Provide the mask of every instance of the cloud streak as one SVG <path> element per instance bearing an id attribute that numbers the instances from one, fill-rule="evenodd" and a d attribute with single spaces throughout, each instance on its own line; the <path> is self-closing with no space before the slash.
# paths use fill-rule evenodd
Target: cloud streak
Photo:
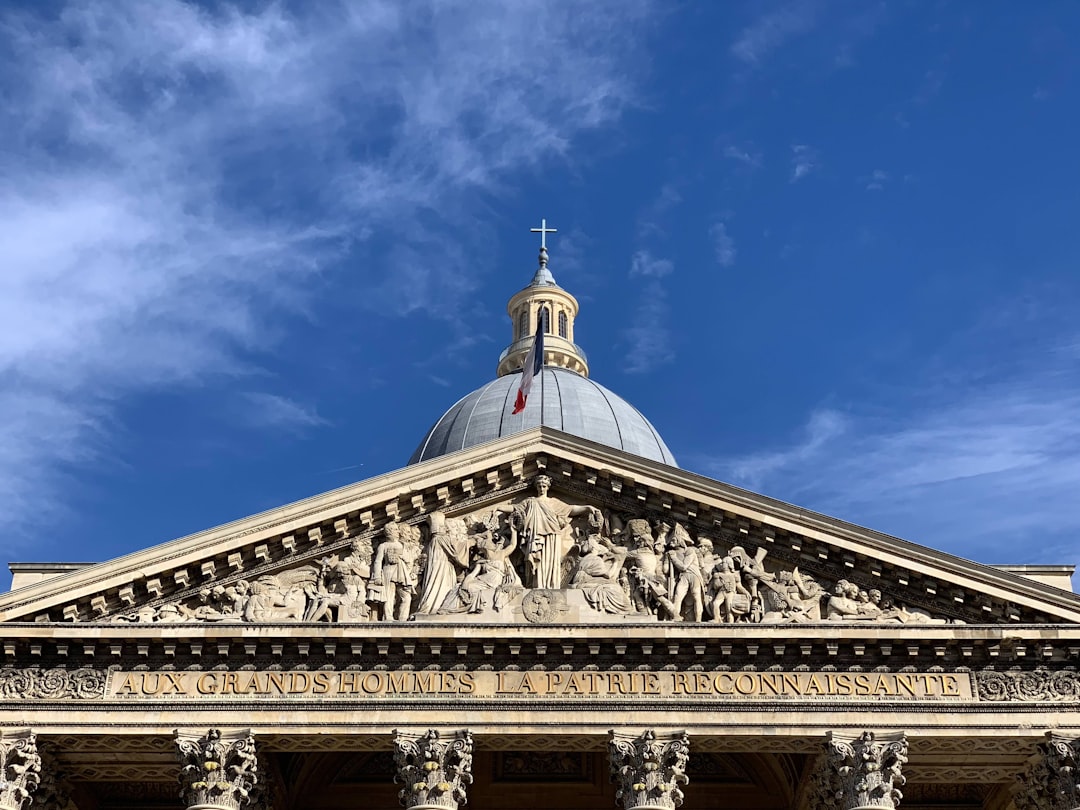
<path id="1" fill-rule="evenodd" d="M 710 229 L 709 233 L 713 243 L 714 250 L 718 264 L 722 267 L 729 267 L 734 264 L 737 254 L 734 239 L 729 235 L 725 222 L 717 222 Z"/>
<path id="2" fill-rule="evenodd" d="M 793 184 L 802 179 L 818 168 L 819 162 L 818 153 L 813 147 L 803 144 L 792 145 L 791 175 L 790 179 Z"/>
<path id="3" fill-rule="evenodd" d="M 758 67 L 770 56 L 789 42 L 809 32 L 814 28 L 817 17 L 817 11 L 813 3 L 801 0 L 783 5 L 775 10 L 763 15 L 741 31 L 730 47 L 730 51 L 734 58 L 750 67 Z"/>
<path id="4" fill-rule="evenodd" d="M 1066 563 L 1080 562 L 1080 511 L 1075 507 L 1080 475 L 1080 376 L 1067 348 L 1076 345 L 1076 339 L 1059 341 L 1055 351 L 1026 359 L 1004 376 L 999 373 L 1005 362 L 960 376 L 918 408 L 882 408 L 871 415 L 865 410 L 820 409 L 811 414 L 800 435 L 788 445 L 720 462 L 706 462 L 707 471 L 729 481 L 805 506 L 984 562 L 1003 563 L 1018 561 Z"/>
<path id="5" fill-rule="evenodd" d="M 367 305 L 391 313 L 455 311 L 477 282 L 468 272 L 443 274 L 449 226 L 440 212 L 453 209 L 458 226 L 483 206 L 483 195 L 500 193 L 509 173 L 567 157 L 575 136 L 612 123 L 633 100 L 632 45 L 635 27 L 649 11 L 643 2 L 571 10 L 556 2 L 422 4 L 406 13 L 393 1 L 312 8 L 294 16 L 275 3 L 250 12 L 231 7 L 216 11 L 176 0 L 155 3 L 82 1 L 48 17 L 12 12 L 0 17 L 0 126 L 7 140 L 0 161 L 0 319 L 0 383 L 0 509 L 16 531 L 54 501 L 69 466 L 96 459 L 114 436 L 110 420 L 117 402 L 148 391 L 249 374 L 280 333 L 281 315 L 303 317 L 308 295 L 347 262 L 371 291 Z M 534 55 L 538 38 L 561 55 L 538 70 Z M 288 401 L 263 400 L 263 412 L 286 416 Z M 283 422 L 315 424 L 314 411 L 299 409 Z M 363 269 L 377 250 L 379 272 Z M 620 9 L 619 29 L 610 23 L 613 8 Z"/>

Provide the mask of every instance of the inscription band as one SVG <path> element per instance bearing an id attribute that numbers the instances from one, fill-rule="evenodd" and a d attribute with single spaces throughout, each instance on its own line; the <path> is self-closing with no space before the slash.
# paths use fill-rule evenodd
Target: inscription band
<path id="1" fill-rule="evenodd" d="M 790 697 L 963 701 L 974 699 L 970 675 L 954 673 L 741 672 L 607 671 L 426 671 L 348 670 L 340 671 L 243 671 L 177 672 L 115 671 L 110 674 L 105 697 L 127 699 L 168 698 L 334 698 L 414 698 L 437 697 L 488 698 L 579 698 L 644 699 L 693 697 L 720 700 Z"/>

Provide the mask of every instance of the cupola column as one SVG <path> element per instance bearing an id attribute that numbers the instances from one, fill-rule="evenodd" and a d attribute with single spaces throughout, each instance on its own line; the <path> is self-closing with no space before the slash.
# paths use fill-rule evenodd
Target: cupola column
<path id="1" fill-rule="evenodd" d="M 507 304 L 507 312 L 511 320 L 511 342 L 500 356 L 496 375 L 500 377 L 519 371 L 529 353 L 538 326 L 541 310 L 546 311 L 548 320 L 544 344 L 544 365 L 568 369 L 587 377 L 589 369 L 586 356 L 582 349 L 574 343 L 574 322 L 579 309 L 577 299 L 557 284 L 548 267 L 549 258 L 546 243 L 546 234 L 555 232 L 544 224 L 533 232 L 541 232 L 542 240 L 538 267 L 529 285 L 514 295 Z"/>

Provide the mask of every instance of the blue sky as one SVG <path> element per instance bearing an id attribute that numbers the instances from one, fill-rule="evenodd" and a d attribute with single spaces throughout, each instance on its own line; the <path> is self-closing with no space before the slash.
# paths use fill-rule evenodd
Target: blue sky
<path id="1" fill-rule="evenodd" d="M 511 331 L 504 302 L 532 276 L 541 216 L 560 231 L 550 239 L 552 272 L 583 304 L 576 329 L 596 379 L 638 406 L 658 427 L 683 467 L 981 562 L 1080 562 L 1080 160 L 1076 144 L 1080 120 L 1080 6 L 1066 2 L 575 2 L 552 0 L 213 5 L 89 0 L 3 7 L 0 30 L 0 558 L 22 560 L 102 560 L 401 467 L 433 421 L 459 397 L 490 379 Z"/>

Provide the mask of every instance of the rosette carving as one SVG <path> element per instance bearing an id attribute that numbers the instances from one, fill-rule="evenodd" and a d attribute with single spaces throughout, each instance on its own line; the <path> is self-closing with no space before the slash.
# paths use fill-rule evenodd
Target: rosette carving
<path id="1" fill-rule="evenodd" d="M 251 802 L 252 794 L 259 778 L 255 740 L 247 730 L 224 737 L 219 729 L 210 729 L 204 736 L 186 735 L 178 731 L 176 738 L 177 751 L 181 764 L 180 776 L 181 796 L 191 810 L 237 810 Z"/>
<path id="2" fill-rule="evenodd" d="M 1080 741 L 1060 737 L 1048 732 L 1045 741 L 1039 744 L 1037 752 L 1029 761 L 1023 773 L 1017 777 L 1018 783 L 1012 795 L 1016 810 L 1077 810 L 1080 806 Z"/>
<path id="3" fill-rule="evenodd" d="M 689 741 L 685 732 L 675 732 L 666 739 L 658 739 L 653 730 L 648 730 L 636 737 L 621 735 L 611 730 L 609 742 L 609 761 L 612 782 L 617 783 L 616 802 L 621 800 L 624 810 L 637 810 L 645 808 L 665 808 L 672 810 L 683 803 L 683 792 L 680 787 L 689 781 L 685 772 L 689 756 Z"/>
<path id="4" fill-rule="evenodd" d="M 419 810 L 435 809 L 454 810 L 467 803 L 466 788 L 472 783 L 473 739 L 469 730 L 456 731 L 451 739 L 441 739 L 438 731 L 431 729 L 418 737 L 409 736 L 395 730 L 394 749 L 394 761 L 396 768 L 393 782 L 404 785 L 398 794 L 402 807 Z"/>
<path id="5" fill-rule="evenodd" d="M 41 773 L 41 760 L 36 743 L 36 737 L 30 729 L 13 732 L 0 733 L 0 810 L 21 810 L 29 806 L 31 796 L 38 786 Z"/>
<path id="6" fill-rule="evenodd" d="M 1059 702 L 1080 700 L 1080 673 L 1071 671 L 1049 672 L 1042 670 L 1000 672 L 989 670 L 975 673 L 979 700 L 998 702 L 1011 701 L 1036 702 Z"/>
<path id="7" fill-rule="evenodd" d="M 871 810 L 896 808 L 902 796 L 901 789 L 906 781 L 901 771 L 908 758 L 908 743 L 903 732 L 877 737 L 870 731 L 864 731 L 859 738 L 851 742 L 833 738 L 831 731 L 826 742 L 824 755 L 818 766 L 815 780 L 817 807 L 839 810 Z"/>
<path id="8" fill-rule="evenodd" d="M 0 669 L 0 697 L 7 699 L 36 699 L 49 700 L 72 699 L 86 700 L 103 698 L 105 693 L 106 671 L 97 669 L 83 668 L 72 670 L 58 668 L 45 670 L 35 669 Z"/>

